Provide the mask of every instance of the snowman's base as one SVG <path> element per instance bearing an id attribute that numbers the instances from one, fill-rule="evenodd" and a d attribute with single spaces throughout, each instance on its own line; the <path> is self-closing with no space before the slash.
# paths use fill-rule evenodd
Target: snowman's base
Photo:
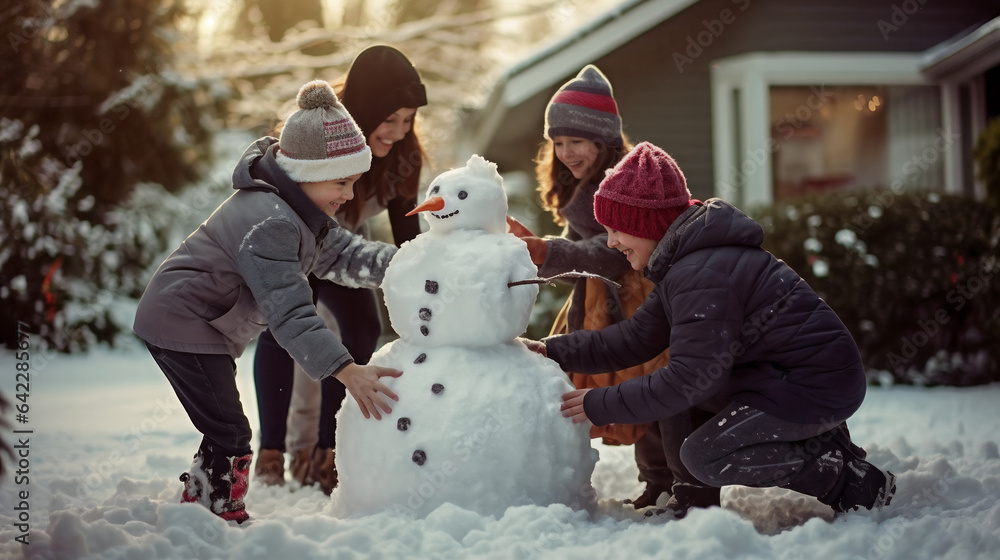
<path id="1" fill-rule="evenodd" d="M 382 420 L 364 419 L 355 401 L 348 397 L 338 416 L 337 463 L 341 483 L 333 495 L 336 515 L 347 516 L 392 510 L 422 518 L 442 504 L 448 502 L 481 514 L 500 517 L 510 506 L 564 504 L 576 508 L 592 509 L 595 505 L 590 479 L 598 454 L 590 445 L 588 429 L 561 416 L 560 395 L 574 388 L 554 362 L 529 351 L 519 342 L 480 348 L 419 346 L 396 340 L 379 350 L 370 363 L 403 370 L 400 378 L 382 378 L 401 398 Z"/>

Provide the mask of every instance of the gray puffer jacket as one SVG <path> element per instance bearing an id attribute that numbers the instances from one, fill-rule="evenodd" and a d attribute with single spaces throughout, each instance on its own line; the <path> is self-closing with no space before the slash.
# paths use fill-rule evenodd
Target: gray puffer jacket
<path id="1" fill-rule="evenodd" d="M 233 175 L 234 193 L 162 263 L 153 276 L 138 304 L 133 332 L 152 345 L 181 352 L 241 355 L 248 343 L 269 326 L 276 339 L 313 379 L 321 379 L 336 373 L 353 361 L 345 347 L 317 315 L 307 277 L 310 273 L 348 287 L 378 287 L 397 247 L 383 243 L 368 241 L 345 230 L 315 206 L 298 185 L 281 170 L 274 158 L 278 139 L 267 137 L 258 140 L 245 151 Z"/>
<path id="2" fill-rule="evenodd" d="M 670 346 L 670 364 L 646 376 L 631 379 L 616 386 L 590 390 L 584 400 L 584 410 L 595 425 L 648 422 L 672 416 L 706 401 L 732 401 L 751 406 L 787 421 L 838 424 L 859 409 L 866 391 L 866 376 L 856 343 L 836 314 L 791 268 L 760 247 L 764 232 L 758 224 L 731 205 L 715 198 L 689 208 L 673 223 L 652 254 L 645 273 L 657 285 L 630 319 L 598 331 L 581 331 L 547 339 L 548 356 L 569 372 L 598 373 L 643 363 Z"/>

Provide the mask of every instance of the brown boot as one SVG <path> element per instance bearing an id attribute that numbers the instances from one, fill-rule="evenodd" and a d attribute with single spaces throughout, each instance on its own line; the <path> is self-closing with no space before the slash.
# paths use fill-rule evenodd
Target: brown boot
<path id="1" fill-rule="evenodd" d="M 282 451 L 275 449 L 261 449 L 258 454 L 254 470 L 254 474 L 255 478 L 265 485 L 272 486 L 276 485 L 281 486 L 285 484 L 284 475 L 284 455 Z"/>
<path id="2" fill-rule="evenodd" d="M 310 481 L 319 483 L 323 492 L 327 495 L 330 495 L 333 489 L 337 486 L 338 480 L 338 475 L 335 464 L 335 451 L 331 448 L 321 448 L 317 446 L 313 451 L 310 468 L 309 477 Z"/>
<path id="3" fill-rule="evenodd" d="M 292 478 L 304 486 L 314 483 L 309 477 L 311 462 L 312 449 L 309 448 L 297 449 L 293 454 L 290 465 L 290 469 Z"/>

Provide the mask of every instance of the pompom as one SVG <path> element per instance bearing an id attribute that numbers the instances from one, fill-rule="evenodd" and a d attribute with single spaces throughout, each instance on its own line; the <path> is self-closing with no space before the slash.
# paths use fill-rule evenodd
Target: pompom
<path id="1" fill-rule="evenodd" d="M 339 101 L 333 89 L 326 81 L 320 80 L 314 80 L 303 85 L 299 91 L 297 97 L 297 102 L 299 107 L 304 110 L 318 108 L 328 108 L 337 105 Z"/>

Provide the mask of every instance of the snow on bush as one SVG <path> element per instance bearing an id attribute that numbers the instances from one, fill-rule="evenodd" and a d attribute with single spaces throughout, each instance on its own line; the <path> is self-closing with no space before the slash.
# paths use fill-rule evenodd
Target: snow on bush
<path id="1" fill-rule="evenodd" d="M 895 382 L 926 385 L 971 385 L 1000 380 L 1000 273 L 1000 249 L 991 209 L 968 197 L 931 192 L 894 192 L 890 190 L 853 190 L 810 196 L 753 212 L 765 230 L 765 248 L 790 265 L 825 299 L 848 327 L 859 346 L 872 380 L 885 379 L 887 372 Z"/>

